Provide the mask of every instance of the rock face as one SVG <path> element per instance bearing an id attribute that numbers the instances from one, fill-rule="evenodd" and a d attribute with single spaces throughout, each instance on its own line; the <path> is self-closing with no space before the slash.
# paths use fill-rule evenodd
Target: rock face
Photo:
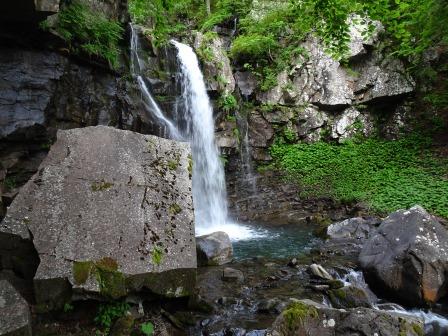
<path id="1" fill-rule="evenodd" d="M 361 266 L 365 272 L 369 284 L 373 287 L 385 290 L 405 303 L 411 305 L 418 305 L 436 302 L 447 293 L 448 285 L 448 232 L 438 221 L 418 205 L 408 210 L 399 210 L 389 215 L 381 224 L 378 230 L 364 245 L 359 258 Z"/>
<path id="2" fill-rule="evenodd" d="M 0 336 L 31 336 L 31 317 L 27 302 L 19 294 L 10 283 L 4 280 L 0 280 Z"/>
<path id="3" fill-rule="evenodd" d="M 231 261 L 233 256 L 233 248 L 229 236 L 224 232 L 217 231 L 208 235 L 201 236 L 196 238 L 196 244 L 198 260 L 198 266 L 205 266 L 222 265 Z"/>
<path id="4" fill-rule="evenodd" d="M 73 293 L 77 295 L 89 294 L 117 298 L 145 287 L 157 294 L 172 297 L 184 296 L 191 292 L 195 283 L 196 259 L 191 181 L 188 170 L 190 149 L 188 144 L 102 126 L 58 131 L 57 140 L 37 172 L 16 197 L 0 227 L 3 238 L 12 237 L 32 242 L 40 258 L 40 263 L 34 278 L 36 301 L 51 308 L 59 306 Z M 6 244 L 2 239 L 0 246 Z"/>
<path id="5" fill-rule="evenodd" d="M 419 318 L 367 308 L 343 309 L 336 309 L 327 307 L 309 300 L 304 300 L 291 303 L 275 321 L 271 329 L 267 332 L 267 336 L 320 335 L 321 336 L 354 335 L 411 336 L 419 336 L 423 335 L 423 321 Z"/>
<path id="6" fill-rule="evenodd" d="M 116 78 L 110 74 L 98 69 L 81 66 L 71 62 L 65 57 L 53 52 L 44 52 L 13 49 L 3 49 L 0 58 L 0 71 L 2 79 L 0 94 L 0 138 L 5 137 L 21 129 L 36 125 L 68 128 L 101 124 L 115 126 L 132 127 L 133 118 L 123 110 L 123 97 L 120 98 L 120 90 Z"/>

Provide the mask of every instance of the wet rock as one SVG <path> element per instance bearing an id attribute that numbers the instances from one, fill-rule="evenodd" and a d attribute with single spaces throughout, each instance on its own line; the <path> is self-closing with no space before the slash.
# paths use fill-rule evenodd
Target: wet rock
<path id="1" fill-rule="evenodd" d="M 332 304 L 333 308 L 348 308 L 365 307 L 369 308 L 371 305 L 368 294 L 362 289 L 357 287 L 351 286 L 347 286 L 336 289 L 328 290 L 328 295 Z"/>
<path id="2" fill-rule="evenodd" d="M 119 86 L 115 77 L 101 69 L 82 66 L 57 53 L 28 50 L 10 49 L 6 48 L 2 50 L 0 57 L 0 73 L 5 84 L 0 92 L 0 138 L 4 137 L 36 125 L 45 126 L 50 124 L 59 128 L 68 128 L 101 124 L 106 125 L 117 125 L 121 122 L 132 125 L 132 118 L 121 108 L 126 105 L 120 94 Z"/>
<path id="3" fill-rule="evenodd" d="M 389 295 L 399 298 L 404 304 L 417 305 L 434 303 L 447 294 L 448 282 L 448 232 L 438 221 L 420 206 L 415 206 L 408 210 L 399 210 L 390 214 L 380 225 L 377 232 L 365 243 L 359 257 L 360 264 L 364 271 L 369 284 L 374 288 L 386 290 Z"/>
<path id="4" fill-rule="evenodd" d="M 243 282 L 244 280 L 244 275 L 242 271 L 235 269 L 227 267 L 223 270 L 222 278 L 224 281 L 231 282 Z"/>
<path id="5" fill-rule="evenodd" d="M 327 115 L 316 107 L 310 105 L 305 108 L 304 111 L 298 114 L 297 128 L 297 132 L 299 136 L 309 142 L 313 142 L 321 140 L 321 128 L 325 125 L 328 120 Z"/>
<path id="6" fill-rule="evenodd" d="M 400 335 L 407 336 L 419 336 L 423 335 L 423 320 L 419 318 L 398 313 L 386 312 L 374 309 L 365 308 L 345 309 L 338 309 L 330 308 L 309 300 L 303 300 L 290 304 L 275 321 L 272 327 L 266 334 L 272 336 L 315 335 L 323 336 L 346 335 L 371 335 L 394 336 Z"/>
<path id="7" fill-rule="evenodd" d="M 276 82 L 277 84 L 272 88 L 264 92 L 257 92 L 257 100 L 264 104 L 272 104 L 272 105 L 285 103 L 283 98 L 285 89 L 289 83 L 288 74 L 286 71 L 283 71 L 277 75 Z"/>
<path id="8" fill-rule="evenodd" d="M 269 298 L 271 299 L 266 299 L 261 301 L 258 305 L 257 307 L 257 311 L 261 313 L 280 313 L 277 308 L 281 302 L 279 299 L 275 298 Z"/>
<path id="9" fill-rule="evenodd" d="M 368 48 L 373 48 L 379 39 L 379 34 L 384 31 L 382 24 L 378 21 L 373 21 L 368 18 L 357 15 L 351 15 L 349 19 L 349 28 L 350 40 L 348 45 L 349 49 L 349 58 L 353 60 L 353 59 L 361 57 L 368 53 Z M 365 34 L 368 30 L 370 25 L 374 27 L 373 31 L 367 34 Z"/>
<path id="10" fill-rule="evenodd" d="M 5 336 L 32 336 L 31 327 L 31 315 L 27 303 L 7 280 L 0 280 L 0 335 Z"/>
<path id="11" fill-rule="evenodd" d="M 327 230 L 327 234 L 328 238 L 333 239 L 347 238 L 362 239 L 367 239 L 375 229 L 375 226 L 382 222 L 376 218 L 369 218 L 358 217 L 347 219 L 341 222 L 334 223 L 328 226 Z"/>
<path id="12" fill-rule="evenodd" d="M 274 131 L 270 123 L 265 119 L 263 117 L 258 111 L 253 111 L 255 112 L 250 113 L 248 122 L 249 124 L 249 142 L 251 146 L 258 147 L 267 147 L 270 141 L 274 135 Z"/>
<path id="13" fill-rule="evenodd" d="M 367 61 L 355 66 L 353 70 L 360 74 L 353 87 L 355 93 L 359 102 L 366 102 L 374 100 L 388 100 L 395 99 L 406 96 L 415 90 L 415 82 L 406 72 L 403 63 L 397 59 L 384 59 L 380 52 L 376 51 Z"/>
<path id="14" fill-rule="evenodd" d="M 294 267 L 298 265 L 298 262 L 296 258 L 294 258 L 290 260 L 287 265 L 290 267 Z"/>
<path id="15" fill-rule="evenodd" d="M 134 321 L 135 323 L 134 317 L 130 314 L 126 314 L 126 315 L 121 317 L 117 319 L 113 325 L 109 334 L 109 336 L 126 336 L 130 335 L 132 330 L 134 326 Z"/>
<path id="16" fill-rule="evenodd" d="M 224 48 L 224 42 L 218 35 L 206 38 L 202 33 L 197 32 L 195 35 L 195 41 L 194 46 L 199 56 L 202 55 L 201 50 L 207 50 L 208 56 L 201 59 L 204 63 L 203 70 L 204 77 L 206 78 L 206 82 L 207 90 L 212 91 L 217 91 L 221 93 L 228 94 L 232 93 L 235 88 L 235 80 L 233 76 L 232 69 L 230 65 L 230 61 Z"/>
<path id="17" fill-rule="evenodd" d="M 360 113 L 356 108 L 351 107 L 346 109 L 336 116 L 332 123 L 332 127 L 331 136 L 336 139 L 342 140 L 355 137 L 361 135 L 366 136 L 370 136 L 373 132 L 374 129 L 373 122 L 371 119 L 369 114 L 364 114 Z"/>
<path id="18" fill-rule="evenodd" d="M 233 257 L 233 249 L 232 244 L 228 235 L 224 232 L 219 231 L 207 235 L 201 236 L 196 238 L 196 246 L 199 266 L 209 266 L 222 265 L 227 263 L 231 261 Z"/>
<path id="19" fill-rule="evenodd" d="M 244 72 L 238 71 L 235 74 L 235 78 L 237 87 L 239 88 L 240 92 L 243 96 L 248 97 L 252 95 L 255 91 L 257 87 L 257 82 L 256 78 L 251 72 L 247 71 Z"/>
<path id="20" fill-rule="evenodd" d="M 33 243 L 41 261 L 33 280 L 37 303 L 50 309 L 61 307 L 74 291 L 77 297 L 95 295 L 115 299 L 144 288 L 160 295 L 175 297 L 188 295 L 195 286 L 196 256 L 194 237 L 193 208 L 188 163 L 189 148 L 188 144 L 102 126 L 58 131 L 57 140 L 37 172 L 16 197 L 0 227 L 2 237 L 9 235 Z"/>
<path id="21" fill-rule="evenodd" d="M 321 265 L 315 264 L 313 264 L 309 266 L 309 270 L 311 274 L 318 278 L 326 280 L 333 280 L 333 278 Z"/>

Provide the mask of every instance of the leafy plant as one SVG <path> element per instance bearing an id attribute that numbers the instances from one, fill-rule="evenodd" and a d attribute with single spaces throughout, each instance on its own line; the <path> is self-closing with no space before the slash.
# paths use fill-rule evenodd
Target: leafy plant
<path id="1" fill-rule="evenodd" d="M 146 322 L 141 325 L 141 331 L 147 336 L 152 336 L 154 332 L 154 325 L 150 322 Z"/>
<path id="2" fill-rule="evenodd" d="M 127 303 L 119 301 L 120 302 L 103 303 L 99 305 L 97 316 L 95 318 L 95 322 L 104 328 L 109 329 L 114 321 L 118 318 L 124 316 L 130 307 Z"/>
<path id="3" fill-rule="evenodd" d="M 93 11 L 85 5 L 77 1 L 74 1 L 59 13 L 57 24 L 55 28 L 62 38 L 66 40 L 69 44 L 71 49 L 76 52 L 83 51 L 90 55 L 94 55 L 103 58 L 114 68 L 118 68 L 118 57 L 120 52 L 118 44 L 122 37 L 124 30 L 117 21 L 107 19 L 102 13 Z"/>
<path id="4" fill-rule="evenodd" d="M 221 96 L 218 102 L 219 107 L 224 111 L 227 112 L 229 112 L 236 109 L 238 105 L 236 98 L 231 94 L 225 94 Z"/>
<path id="5" fill-rule="evenodd" d="M 74 310 L 74 306 L 73 305 L 69 303 L 65 303 L 63 309 L 64 313 L 68 313 L 73 311 Z"/>
<path id="6" fill-rule="evenodd" d="M 154 264 L 159 266 L 161 264 L 163 257 L 163 252 L 162 248 L 158 246 L 154 246 L 154 247 L 151 253 L 152 259 L 152 260 Z"/>
<path id="7" fill-rule="evenodd" d="M 299 183 L 303 188 L 302 196 L 315 197 L 329 195 L 339 201 L 363 201 L 370 205 L 376 212 L 385 213 L 401 208 L 407 208 L 417 203 L 436 214 L 448 219 L 448 179 L 447 173 L 448 160 L 437 156 L 431 151 L 431 139 L 423 135 L 414 134 L 397 141 L 370 139 L 357 143 L 350 141 L 337 145 L 320 142 L 313 144 L 288 144 L 276 143 L 270 148 L 276 167 L 287 172 L 289 177 Z"/>

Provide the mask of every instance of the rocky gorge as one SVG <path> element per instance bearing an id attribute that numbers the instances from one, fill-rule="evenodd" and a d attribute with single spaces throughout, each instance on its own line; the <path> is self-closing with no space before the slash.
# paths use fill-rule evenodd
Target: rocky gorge
<path id="1" fill-rule="evenodd" d="M 448 247 L 446 175 L 446 108 L 425 103 L 424 93 L 438 90 L 408 70 L 410 60 L 393 54 L 386 34 L 387 23 L 350 13 L 347 18 L 347 49 L 343 60 L 330 52 L 321 36 L 311 33 L 301 38 L 286 67 L 268 74 L 258 63 L 234 52 L 239 39 L 247 30 L 244 20 L 262 21 L 289 1 L 252 1 L 246 18 L 240 11 L 206 29 L 199 26 L 187 11 L 175 15 L 185 30 L 160 31 L 160 16 L 139 17 L 140 1 L 52 0 L 24 0 L 0 5 L 0 77 L 0 335 L 253 335 L 448 335 Z M 394 159 L 401 144 L 378 159 L 360 150 L 363 161 L 375 163 L 375 173 L 395 159 L 401 166 L 393 167 L 394 174 L 410 172 L 419 183 L 409 185 L 401 180 L 390 189 L 404 191 L 405 197 L 390 191 L 386 182 L 367 184 L 369 195 L 383 189 L 397 202 L 373 201 L 361 193 L 363 173 L 349 176 L 359 185 L 359 197 L 342 197 L 321 187 L 334 183 L 325 175 L 317 185 L 298 179 L 324 167 L 326 160 L 337 170 L 340 164 L 331 160 L 335 150 L 316 157 L 323 162 L 305 173 L 290 168 L 286 151 L 295 146 L 332 146 L 356 151 L 355 146 L 375 138 L 388 143 L 396 143 L 423 129 L 432 130 L 431 157 L 420 144 L 409 143 L 414 151 Z M 423 62 L 441 77 L 445 76 L 446 52 L 444 44 L 426 51 Z M 439 180 L 425 180 L 417 169 L 405 164 L 420 154 L 423 170 Z M 419 181 L 435 192 L 419 206 L 410 195 L 426 192 Z M 210 21 L 224 6 L 220 2 L 212 2 Z M 148 0 L 154 13 L 168 5 Z M 278 61 L 273 51 L 263 57 L 274 63 Z M 285 43 L 289 29 L 278 38 Z"/>

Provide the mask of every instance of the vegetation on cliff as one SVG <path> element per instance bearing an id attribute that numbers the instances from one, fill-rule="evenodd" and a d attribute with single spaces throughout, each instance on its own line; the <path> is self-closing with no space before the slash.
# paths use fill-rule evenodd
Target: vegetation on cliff
<path id="1" fill-rule="evenodd" d="M 288 172 L 290 177 L 302 186 L 303 196 L 317 197 L 322 196 L 330 196 L 338 200 L 350 202 L 357 201 L 363 201 L 375 211 L 385 213 L 419 204 L 437 215 L 448 218 L 448 179 L 447 172 L 448 160 L 432 150 L 430 137 L 414 134 L 396 141 L 390 141 L 371 138 L 361 142 L 348 141 L 339 145 L 320 142 L 313 144 L 293 144 L 277 143 L 272 146 L 271 151 L 276 167 Z"/>
<path id="2" fill-rule="evenodd" d="M 75 52 L 82 52 L 102 58 L 106 60 L 112 68 L 117 68 L 120 51 L 119 44 L 124 30 L 120 24 L 116 21 L 107 19 L 103 14 L 92 10 L 88 7 L 80 2 L 74 1 L 60 12 L 58 16 L 58 20 L 55 28 L 59 35 L 68 42 L 70 48 Z"/>

